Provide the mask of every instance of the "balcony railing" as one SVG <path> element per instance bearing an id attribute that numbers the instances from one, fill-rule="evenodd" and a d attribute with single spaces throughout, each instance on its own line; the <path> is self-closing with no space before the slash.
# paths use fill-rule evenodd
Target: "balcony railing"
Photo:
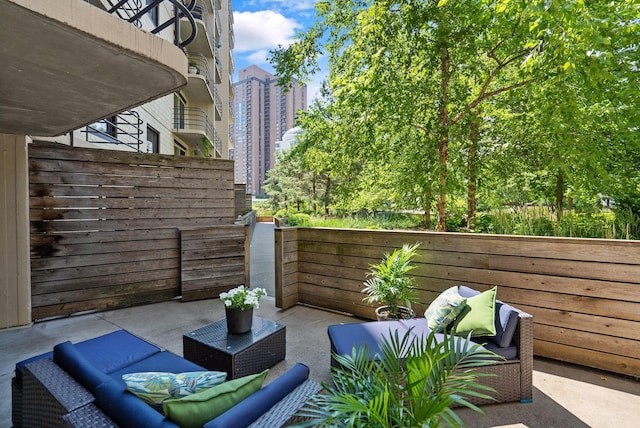
<path id="1" fill-rule="evenodd" d="M 142 126 L 143 122 L 136 111 L 126 111 L 104 119 L 87 126 L 81 131 L 85 134 L 86 141 L 91 143 L 123 145 L 140 152 L 142 144 L 144 143 Z"/>
<path id="2" fill-rule="evenodd" d="M 209 141 L 214 141 L 215 128 L 212 121 L 204 110 L 199 108 L 178 107 L 174 109 L 174 130 L 185 142 L 195 147 L 202 143 L 204 137 L 208 137 Z"/>
<path id="3" fill-rule="evenodd" d="M 216 45 L 215 31 L 214 24 L 210 18 L 210 14 L 211 12 L 205 1 L 201 0 L 191 0 L 195 4 L 191 13 L 195 19 L 201 20 L 204 24 L 206 34 L 209 40 L 209 44 L 212 46 Z"/>
<path id="4" fill-rule="evenodd" d="M 197 71 L 196 74 L 200 74 L 204 77 L 207 84 L 212 87 L 215 81 L 207 60 L 204 55 L 200 53 L 196 53 L 188 56 L 189 63 L 189 67 L 195 67 Z"/>
<path id="5" fill-rule="evenodd" d="M 108 13 L 117 15 L 122 19 L 127 21 L 141 28 L 141 18 L 147 15 L 151 16 L 158 13 L 158 6 L 166 1 L 172 4 L 173 15 L 165 21 L 154 26 L 150 33 L 156 34 L 172 25 L 174 26 L 174 44 L 179 47 L 183 48 L 196 38 L 197 28 L 191 12 L 195 6 L 196 0 L 191 0 L 186 6 L 181 0 L 152 0 L 145 4 L 140 0 L 107 0 L 109 6 Z M 185 18 L 191 28 L 191 32 L 187 32 L 187 36 L 183 38 L 180 30 L 181 18 Z M 152 18 L 152 22 L 157 21 Z"/>

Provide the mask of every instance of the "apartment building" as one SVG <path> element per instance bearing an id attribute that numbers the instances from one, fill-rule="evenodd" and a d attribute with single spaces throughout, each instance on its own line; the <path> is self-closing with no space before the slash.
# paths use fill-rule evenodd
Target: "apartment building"
<path id="1" fill-rule="evenodd" d="M 182 47 L 188 61 L 188 80 L 186 85 L 178 91 L 137 107 L 122 111 L 63 135 L 52 138 L 36 138 L 75 146 L 107 149 L 228 159 L 231 142 L 229 135 L 230 107 L 233 96 L 232 80 L 233 70 L 233 20 L 230 0 L 195 0 L 190 12 L 195 24 L 195 33 L 193 39 Z M 172 20 L 176 10 L 176 1 L 128 0 L 113 13 L 146 31 L 152 32 L 157 31 L 158 36 L 172 41 L 176 35 L 175 25 L 161 26 Z M 178 31 L 182 40 L 188 40 L 193 30 L 187 18 L 183 16 Z M 117 4 L 117 0 L 90 0 L 91 4 L 106 11 Z M 145 77 L 152 80 L 157 77 L 149 75 Z M 104 73 L 110 73 L 109 68 L 105 68 Z M 191 1 L 183 1 L 187 6 Z M 144 8 L 150 9 L 143 14 Z"/>
<path id="2" fill-rule="evenodd" d="M 229 135 L 233 94 L 233 22 L 230 0 L 57 0 L 53 1 L 1 0 L 0 5 L 0 39 L 4 42 L 0 54 L 0 294 L 0 328 L 30 323 L 30 251 L 28 146 L 34 140 L 48 140 L 72 146 L 228 159 L 231 142 Z"/>
<path id="3" fill-rule="evenodd" d="M 289 90 L 276 85 L 278 77 L 254 65 L 239 71 L 239 79 L 234 85 L 235 101 L 234 147 L 232 156 L 235 161 L 235 182 L 247 185 L 247 193 L 255 195 L 264 195 L 263 187 L 267 171 L 274 166 L 276 142 L 281 141 L 285 133 L 294 126 L 296 117 L 298 111 L 307 109 L 307 87 L 294 81 Z"/>

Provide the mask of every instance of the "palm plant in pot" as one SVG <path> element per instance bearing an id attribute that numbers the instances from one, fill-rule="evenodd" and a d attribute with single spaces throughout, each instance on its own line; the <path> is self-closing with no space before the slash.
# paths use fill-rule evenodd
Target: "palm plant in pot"
<path id="1" fill-rule="evenodd" d="M 368 278 L 364 284 L 365 288 L 361 291 L 369 295 L 362 299 L 368 303 L 378 302 L 383 305 L 376 309 L 377 320 L 396 319 L 404 319 L 413 318 L 414 314 L 411 308 L 411 303 L 416 301 L 414 293 L 414 279 L 407 274 L 416 267 L 411 262 L 420 244 L 419 242 L 412 245 L 406 244 L 390 253 L 385 253 L 383 260 L 377 264 L 372 264 L 367 274 Z"/>
<path id="2" fill-rule="evenodd" d="M 491 402 L 494 389 L 480 382 L 483 377 L 493 375 L 480 372 L 478 368 L 493 364 L 498 356 L 471 341 L 449 334 L 440 335 L 431 330 L 428 335 L 415 337 L 410 330 L 400 334 L 396 329 L 381 341 L 379 354 L 372 358 L 370 350 L 365 345 L 358 348 L 354 347 L 351 355 L 332 355 L 340 365 L 332 369 L 332 384 L 323 383 L 324 391 L 312 397 L 304 408 L 296 414 L 302 421 L 294 426 L 300 427 L 342 427 L 393 428 L 435 427 L 440 426 L 461 427 L 465 425 L 455 411 L 457 407 L 466 407 L 482 414 L 482 409 L 471 403 L 476 399 Z"/>

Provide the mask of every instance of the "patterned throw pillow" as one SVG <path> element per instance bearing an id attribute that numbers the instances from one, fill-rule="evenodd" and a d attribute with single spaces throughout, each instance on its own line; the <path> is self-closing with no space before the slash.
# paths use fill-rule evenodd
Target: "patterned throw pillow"
<path id="1" fill-rule="evenodd" d="M 464 310 L 466 299 L 459 294 L 457 285 L 441 293 L 430 305 L 425 312 L 424 316 L 427 321 L 429 329 L 438 333 L 442 333 L 448 325 L 452 323 L 460 313 Z"/>
<path id="2" fill-rule="evenodd" d="M 160 409 L 164 400 L 170 398 L 182 398 L 215 386 L 224 382 L 227 376 L 227 372 L 209 371 L 203 371 L 199 372 L 187 372 L 178 374 L 162 372 L 145 372 L 126 374 L 121 377 L 127 386 L 128 390 L 149 404 Z"/>

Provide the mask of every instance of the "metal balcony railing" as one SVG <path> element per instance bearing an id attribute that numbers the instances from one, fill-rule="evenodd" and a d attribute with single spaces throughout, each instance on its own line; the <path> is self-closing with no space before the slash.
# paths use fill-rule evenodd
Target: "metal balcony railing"
<path id="1" fill-rule="evenodd" d="M 135 25 L 141 27 L 141 18 L 146 15 L 157 14 L 157 6 L 166 1 L 172 4 L 173 15 L 163 23 L 154 24 L 154 28 L 150 32 L 156 34 L 172 25 L 174 26 L 174 44 L 179 47 L 183 48 L 196 38 L 197 28 L 191 12 L 195 6 L 196 0 L 191 0 L 186 4 L 180 0 L 151 0 L 143 3 L 143 0 L 107 0 L 109 6 L 108 13 L 117 15 L 122 19 Z M 181 39 L 180 24 L 180 18 L 186 18 L 192 30 L 185 39 Z"/>
<path id="2" fill-rule="evenodd" d="M 212 21 L 210 17 L 211 12 L 205 1 L 201 0 L 190 0 L 195 3 L 191 12 L 194 18 L 201 20 L 204 24 L 206 34 L 209 39 L 210 45 L 215 46 L 216 44 L 214 23 Z"/>
<path id="3" fill-rule="evenodd" d="M 215 153 L 217 153 L 218 154 L 214 157 L 222 157 L 222 141 L 217 131 L 214 128 L 214 138 L 213 142 Z"/>
<path id="4" fill-rule="evenodd" d="M 126 111 L 104 119 L 87 126 L 81 131 L 85 134 L 85 138 L 87 142 L 103 144 L 108 144 L 123 145 L 140 152 L 142 144 L 144 143 L 142 126 L 144 122 L 140 118 L 139 113 L 135 111 Z"/>
<path id="5" fill-rule="evenodd" d="M 215 81 L 207 60 L 205 56 L 200 53 L 196 53 L 188 56 L 189 64 L 190 67 L 195 66 L 197 70 L 197 74 L 199 74 L 204 77 L 207 84 L 212 89 Z"/>
<path id="6" fill-rule="evenodd" d="M 214 99 L 215 107 L 218 111 L 219 115 L 223 114 L 222 113 L 222 102 L 220 97 L 218 93 L 218 89 L 217 86 L 214 85 Z"/>
<path id="7" fill-rule="evenodd" d="M 205 111 L 199 108 L 182 107 L 174 109 L 174 127 L 177 131 L 182 132 L 186 131 L 191 132 L 195 131 L 202 133 L 212 141 L 214 138 L 214 127 L 213 123 Z"/>

